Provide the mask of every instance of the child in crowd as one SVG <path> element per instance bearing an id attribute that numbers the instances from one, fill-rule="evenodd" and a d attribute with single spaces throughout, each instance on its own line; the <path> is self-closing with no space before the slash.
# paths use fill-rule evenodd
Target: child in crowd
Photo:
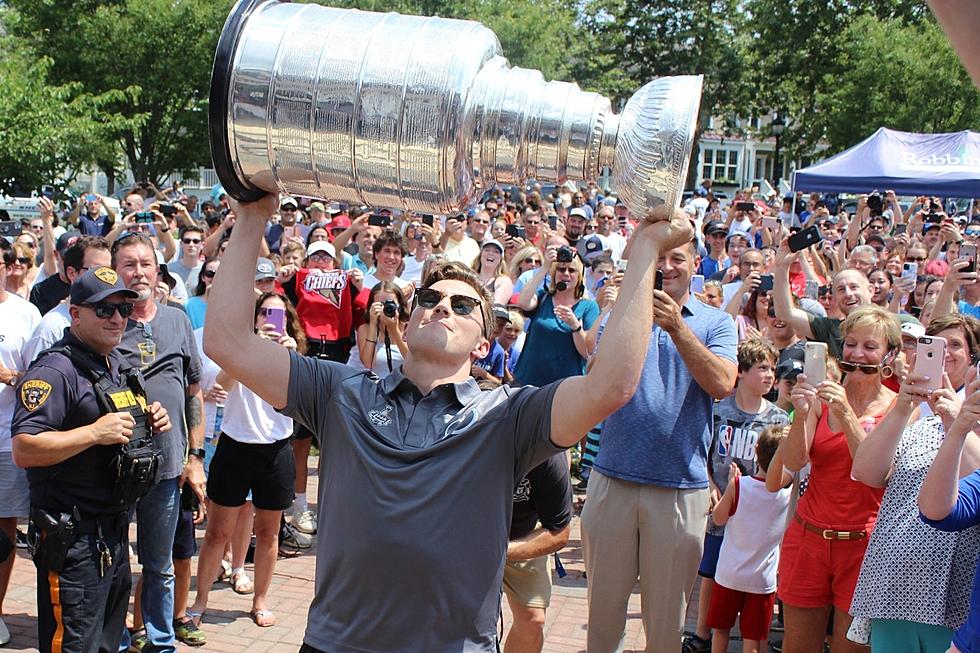
<path id="1" fill-rule="evenodd" d="M 782 438 L 785 426 L 768 426 L 760 435 L 755 447 L 759 475 L 743 476 L 735 462 L 730 463 L 731 470 L 725 494 L 711 515 L 714 524 L 725 527 L 725 536 L 719 553 L 715 584 L 708 613 L 708 625 L 713 631 L 711 653 L 723 653 L 728 650 L 730 630 L 734 625 L 736 616 L 740 614 L 739 625 L 743 640 L 743 653 L 761 653 L 768 636 L 775 602 L 776 580 L 780 543 L 784 532 L 791 492 L 786 486 L 775 493 L 768 492 L 765 483 L 765 474 Z"/>

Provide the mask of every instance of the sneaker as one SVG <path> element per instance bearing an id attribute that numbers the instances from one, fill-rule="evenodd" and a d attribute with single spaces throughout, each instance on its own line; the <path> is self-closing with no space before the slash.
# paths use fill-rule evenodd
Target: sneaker
<path id="1" fill-rule="evenodd" d="M 190 616 L 186 616 L 181 620 L 174 620 L 173 625 L 176 639 L 189 646 L 195 647 L 202 646 L 207 642 L 205 633 L 194 622 Z"/>
<path id="2" fill-rule="evenodd" d="M 295 529 L 305 534 L 312 535 L 317 533 L 317 517 L 313 510 L 307 509 L 292 518 L 290 522 Z"/>
<path id="3" fill-rule="evenodd" d="M 699 637 L 694 633 L 686 633 L 682 641 L 682 653 L 710 653 L 711 649 L 711 641 Z"/>
<path id="4" fill-rule="evenodd" d="M 149 642 L 145 629 L 143 627 L 137 631 L 130 631 L 131 636 L 129 649 L 127 650 L 131 653 L 141 653 L 148 646 Z"/>
<path id="5" fill-rule="evenodd" d="M 27 549 L 28 547 L 28 541 L 26 533 L 17 528 L 16 533 L 16 548 Z"/>
<path id="6" fill-rule="evenodd" d="M 581 478 L 573 487 L 574 491 L 579 493 L 587 491 L 588 483 L 588 478 Z"/>
<path id="7" fill-rule="evenodd" d="M 10 642 L 11 636 L 9 631 L 5 623 L 1 617 L 0 619 L 0 646 L 5 645 Z"/>
<path id="8" fill-rule="evenodd" d="M 298 549 L 309 549 L 312 545 L 312 537 L 308 534 L 300 532 L 294 527 L 288 523 L 284 523 L 281 528 L 281 537 L 282 543 L 288 547 Z"/>

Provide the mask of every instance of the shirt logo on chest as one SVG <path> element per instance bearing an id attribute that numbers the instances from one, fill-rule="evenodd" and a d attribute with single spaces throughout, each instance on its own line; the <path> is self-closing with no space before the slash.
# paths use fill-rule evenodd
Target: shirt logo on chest
<path id="1" fill-rule="evenodd" d="M 368 414 L 369 420 L 374 424 L 378 426 L 387 426 L 391 425 L 392 421 L 390 414 L 392 410 L 392 406 L 386 406 L 380 410 L 371 410 Z"/>
<path id="2" fill-rule="evenodd" d="M 341 308 L 342 299 L 340 294 L 346 287 L 348 274 L 344 271 L 333 270 L 329 271 L 322 271 L 312 272 L 304 279 L 304 289 L 310 292 L 317 292 L 332 305 L 337 308 Z"/>

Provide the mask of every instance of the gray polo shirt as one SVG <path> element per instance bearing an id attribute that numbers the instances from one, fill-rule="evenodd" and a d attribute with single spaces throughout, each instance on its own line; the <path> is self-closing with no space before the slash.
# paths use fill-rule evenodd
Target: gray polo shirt
<path id="1" fill-rule="evenodd" d="M 496 650 L 496 627 L 514 489 L 528 471 L 561 449 L 550 443 L 551 406 L 558 383 L 539 388 L 501 388 L 482 392 L 474 380 L 438 386 L 424 397 L 399 368 L 381 380 L 342 364 L 292 354 L 287 405 L 282 412 L 317 433 L 321 442 L 319 536 L 317 540 L 315 594 L 309 613 L 305 644 L 332 653 L 379 651 L 442 653 Z"/>

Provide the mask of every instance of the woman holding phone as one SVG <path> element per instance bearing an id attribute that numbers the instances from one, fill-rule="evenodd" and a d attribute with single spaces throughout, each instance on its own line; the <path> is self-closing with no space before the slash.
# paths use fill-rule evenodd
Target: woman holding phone
<path id="1" fill-rule="evenodd" d="M 219 440 L 209 468 L 207 492 L 210 501 L 204 542 L 200 551 L 197 574 L 197 597 L 187 613 L 199 626 L 207 607 L 210 588 L 218 575 L 226 545 L 230 540 L 243 510 L 251 510 L 254 505 L 255 563 L 251 618 L 261 628 L 276 624 L 276 617 L 266 604 L 278 553 L 278 539 L 283 511 L 293 503 L 295 470 L 290 440 L 293 430 L 293 421 L 279 413 L 253 392 L 222 371 L 216 380 L 227 392 Z M 255 303 L 255 330 L 261 336 L 302 354 L 306 351 L 306 338 L 297 315 L 288 300 L 274 293 L 264 293 Z"/>
<path id="2" fill-rule="evenodd" d="M 839 367 L 847 375 L 842 385 L 828 379 L 818 383 L 801 374 L 791 396 L 796 413 L 788 438 L 781 448 L 784 466 L 795 473 L 809 463 L 811 471 L 806 492 L 801 498 L 783 540 L 779 571 L 778 593 L 785 606 L 785 636 L 782 649 L 786 653 L 810 653 L 821 649 L 831 609 L 835 610 L 832 646 L 834 653 L 859 653 L 863 648 L 845 638 L 852 619 L 848 613 L 864 554 L 881 502 L 883 489 L 869 487 L 851 478 L 853 457 L 866 436 L 886 416 L 897 395 L 882 384 L 881 365 L 898 352 L 902 342 L 898 323 L 890 313 L 874 305 L 854 310 L 841 325 L 843 348 Z"/>
<path id="3" fill-rule="evenodd" d="M 968 615 L 970 590 L 980 549 L 980 529 L 972 528 L 957 532 L 942 532 L 920 521 L 917 499 L 927 473 L 959 411 L 965 384 L 976 377 L 973 361 L 980 357 L 980 322 L 970 317 L 950 313 L 930 322 L 927 335 L 946 339 L 943 387 L 930 393 L 920 370 L 907 375 L 893 408 L 860 445 L 855 456 L 851 476 L 869 486 L 886 488 L 882 504 L 866 553 L 851 606 L 851 615 L 871 620 L 870 643 L 874 652 L 945 653 L 955 629 L 963 625 Z M 973 437 L 966 441 L 963 453 L 963 471 L 968 472 L 980 467 L 980 439 Z"/>

